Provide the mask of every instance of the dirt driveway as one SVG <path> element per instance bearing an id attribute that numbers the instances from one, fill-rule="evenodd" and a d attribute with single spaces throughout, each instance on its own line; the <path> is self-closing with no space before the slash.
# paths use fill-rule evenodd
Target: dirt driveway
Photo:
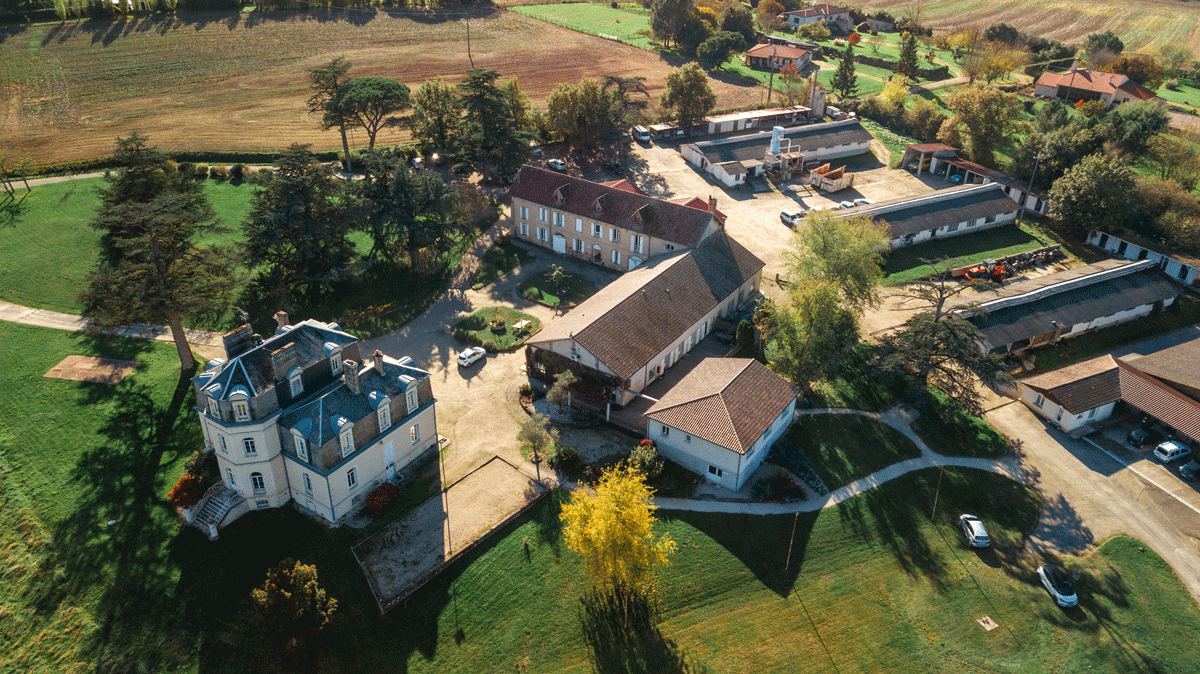
<path id="1" fill-rule="evenodd" d="M 526 379 L 522 371 L 525 362 L 523 349 L 510 353 L 492 354 L 468 368 L 458 367 L 456 357 L 467 345 L 458 342 L 449 331 L 460 317 L 485 306 L 504 305 L 534 315 L 546 325 L 558 315 L 559 311 L 528 301 L 518 295 L 517 286 L 526 279 L 549 270 L 552 263 L 562 265 L 568 273 L 584 275 L 602 287 L 614 278 L 613 273 L 539 250 L 534 259 L 500 281 L 478 291 L 451 288 L 429 309 L 398 331 L 363 343 L 363 353 L 378 349 L 393 357 L 410 356 L 420 368 L 429 370 L 437 403 L 438 432 L 451 441 L 443 457 L 446 485 L 498 455 L 516 466 L 524 465 L 516 438 L 519 427 L 527 417 L 517 403 L 517 387 Z"/>
<path id="2" fill-rule="evenodd" d="M 984 416 L 998 431 L 1022 442 L 1025 468 L 1032 476 L 1045 501 L 1041 518 L 1029 541 L 1035 549 L 1047 553 L 1079 554 L 1112 534 L 1125 531 L 1150 546 L 1170 564 L 1192 595 L 1200 602 L 1200 519 L 1200 515 L 1086 442 L 1072 439 L 1050 427 L 1021 403 L 1011 402 L 989 412 Z"/>

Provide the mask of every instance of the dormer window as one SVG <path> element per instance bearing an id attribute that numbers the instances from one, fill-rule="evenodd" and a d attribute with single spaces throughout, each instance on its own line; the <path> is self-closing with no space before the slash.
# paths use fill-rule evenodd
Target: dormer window
<path id="1" fill-rule="evenodd" d="M 387 430 L 391 426 L 390 403 L 390 399 L 384 398 L 377 410 L 377 415 L 380 432 Z"/>
<path id="2" fill-rule="evenodd" d="M 308 461 L 309 459 L 307 444 L 306 439 L 299 433 L 293 430 L 293 440 L 298 458 L 304 461 Z"/>
<path id="3" fill-rule="evenodd" d="M 339 436 L 339 441 L 342 457 L 349 456 L 355 450 L 353 434 L 353 428 L 352 424 L 347 423 L 344 429 Z"/>
<path id="4" fill-rule="evenodd" d="M 288 374 L 290 394 L 293 398 L 300 396 L 304 391 L 302 376 L 302 370 L 298 367 L 294 367 Z"/>
<path id="5" fill-rule="evenodd" d="M 234 414 L 237 421 L 248 421 L 250 417 L 248 402 L 243 400 L 241 401 L 235 400 L 233 403 Z"/>
<path id="6" fill-rule="evenodd" d="M 406 402 L 407 410 L 409 414 L 413 413 L 418 407 L 418 393 L 415 384 L 410 386 L 406 392 Z"/>
<path id="7" fill-rule="evenodd" d="M 208 411 L 210 415 L 220 420 L 220 412 L 219 405 L 218 401 L 214 398 L 210 397 L 208 400 Z"/>
<path id="8" fill-rule="evenodd" d="M 342 372 L 342 357 L 341 355 L 342 349 L 340 345 L 327 341 L 324 345 L 324 351 L 330 362 L 332 373 L 336 376 Z"/>

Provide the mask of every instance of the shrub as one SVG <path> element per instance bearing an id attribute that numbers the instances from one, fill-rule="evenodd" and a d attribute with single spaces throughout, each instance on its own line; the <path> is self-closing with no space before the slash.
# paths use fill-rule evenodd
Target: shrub
<path id="1" fill-rule="evenodd" d="M 179 171 L 178 163 L 172 160 L 166 160 L 166 169 L 168 172 L 175 173 Z"/>
<path id="2" fill-rule="evenodd" d="M 643 475 L 648 479 L 653 479 L 657 477 L 662 473 L 664 466 L 662 459 L 658 455 L 654 447 L 650 446 L 645 446 L 640 443 L 630 452 L 629 464 L 632 468 Z"/>
<path id="3" fill-rule="evenodd" d="M 207 481 L 199 476 L 186 474 L 181 476 L 168 495 L 174 506 L 186 508 L 196 505 L 203 497 L 207 488 Z"/>
<path id="4" fill-rule="evenodd" d="M 395 485 L 389 482 L 385 482 L 370 493 L 366 499 L 365 504 L 365 508 L 376 514 L 380 512 L 394 501 L 398 495 L 399 491 Z"/>
<path id="5" fill-rule="evenodd" d="M 534 390 L 530 383 L 522 383 L 518 388 L 518 392 L 521 397 L 530 398 L 533 396 Z"/>
<path id="6" fill-rule="evenodd" d="M 652 449 L 656 449 L 657 447 L 656 443 L 653 439 L 645 438 L 638 443 L 638 447 L 648 447 Z"/>
<path id="7" fill-rule="evenodd" d="M 195 167 L 193 163 L 186 161 L 180 161 L 177 165 L 177 169 L 181 174 L 188 175 L 193 175 Z"/>
<path id="8" fill-rule="evenodd" d="M 1179 80 L 1175 78 L 1166 80 L 1164 85 L 1167 89 L 1173 91 L 1178 90 L 1179 86 Z"/>
<path id="9" fill-rule="evenodd" d="M 193 176 L 198 180 L 202 180 L 206 179 L 208 175 L 209 167 L 207 164 L 196 164 L 193 169 Z"/>
<path id="10" fill-rule="evenodd" d="M 229 177 L 232 183 L 236 185 L 241 183 L 245 180 L 246 170 L 245 164 L 237 163 L 230 167 L 229 172 Z"/>
<path id="11" fill-rule="evenodd" d="M 229 173 L 227 167 L 222 165 L 215 165 L 210 167 L 208 176 L 217 181 L 224 181 L 229 177 Z"/>
<path id="12" fill-rule="evenodd" d="M 582 469 L 583 462 L 581 457 L 576 449 L 569 447 L 559 448 L 548 460 L 548 465 L 552 468 L 567 473 L 575 473 Z"/>
<path id="13" fill-rule="evenodd" d="M 212 481 L 217 478 L 219 469 L 218 461 L 215 454 L 204 449 L 198 449 L 192 453 L 184 467 L 185 474 L 200 477 L 208 481 Z"/>

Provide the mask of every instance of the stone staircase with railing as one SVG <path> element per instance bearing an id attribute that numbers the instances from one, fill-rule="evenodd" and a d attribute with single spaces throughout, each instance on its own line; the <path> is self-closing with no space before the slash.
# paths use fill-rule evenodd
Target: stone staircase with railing
<path id="1" fill-rule="evenodd" d="M 223 481 L 219 481 L 210 488 L 201 500 L 195 507 L 196 514 L 191 523 L 206 533 L 211 538 L 215 538 L 221 523 L 231 509 L 244 502 L 244 498 L 234 490 L 228 488 Z"/>

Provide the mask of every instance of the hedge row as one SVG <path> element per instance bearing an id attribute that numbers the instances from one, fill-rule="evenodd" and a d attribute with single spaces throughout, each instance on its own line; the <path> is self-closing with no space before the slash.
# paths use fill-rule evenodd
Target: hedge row
<path id="1" fill-rule="evenodd" d="M 180 163 L 250 164 L 267 165 L 273 164 L 281 153 L 275 152 L 239 152 L 233 151 L 217 152 L 188 152 L 168 153 L 171 158 Z M 74 174 L 101 171 L 120 167 L 113 157 L 109 156 L 34 166 L 30 167 L 28 177 L 65 174 Z M 342 153 L 336 151 L 314 152 L 319 161 L 339 161 Z"/>

